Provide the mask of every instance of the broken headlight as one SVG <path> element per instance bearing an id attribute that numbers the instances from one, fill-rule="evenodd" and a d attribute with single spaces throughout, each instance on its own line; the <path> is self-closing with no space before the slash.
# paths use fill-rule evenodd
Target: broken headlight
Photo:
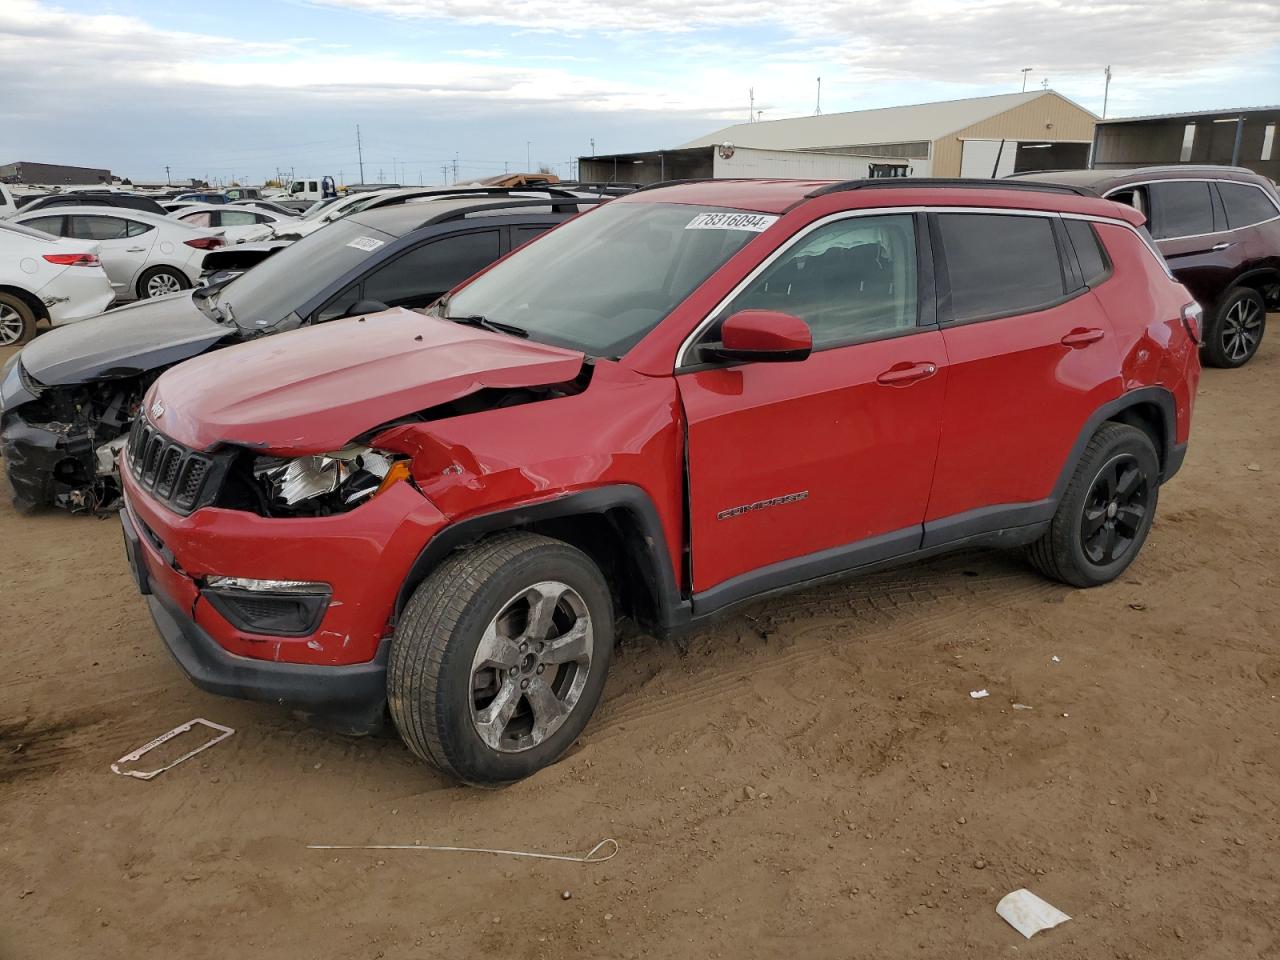
<path id="1" fill-rule="evenodd" d="M 330 513 L 348 510 L 369 499 L 396 482 L 410 477 L 407 459 L 364 446 L 351 445 L 340 450 L 320 455 L 284 460 L 272 457 L 259 457 L 253 466 L 254 475 L 265 488 L 272 503 L 291 508 L 307 508 L 307 512 Z"/>

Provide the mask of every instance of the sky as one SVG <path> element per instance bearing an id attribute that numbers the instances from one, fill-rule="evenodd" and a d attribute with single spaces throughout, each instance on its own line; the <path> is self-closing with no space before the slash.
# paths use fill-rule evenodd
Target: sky
<path id="1" fill-rule="evenodd" d="M 1280 14 L 1275 0 L 630 0 L 268 0 L 0 0 L 0 163 L 22 160 L 104 167 L 137 180 L 203 178 L 259 183 L 279 170 L 359 182 L 358 124 L 366 182 L 452 182 L 454 162 L 462 180 L 545 165 L 564 176 L 578 155 L 669 148 L 748 117 L 750 90 L 764 120 L 814 113 L 820 76 L 823 113 L 1018 91 L 1028 66 L 1028 89 L 1045 85 L 1099 114 L 1102 109 L 1104 67 L 1113 67 L 1108 117 L 1256 105 L 1280 101 Z"/>

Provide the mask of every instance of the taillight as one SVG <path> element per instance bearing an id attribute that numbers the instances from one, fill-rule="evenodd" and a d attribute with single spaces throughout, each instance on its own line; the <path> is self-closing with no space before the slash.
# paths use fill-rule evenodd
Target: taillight
<path id="1" fill-rule="evenodd" d="M 66 266 L 75 266 L 96 267 L 100 266 L 100 260 L 97 254 L 83 253 L 70 253 L 66 254 L 45 254 L 42 258 L 51 263 Z"/>
<path id="2" fill-rule="evenodd" d="M 1203 326 L 1203 309 L 1198 303 L 1192 302 L 1187 304 L 1182 308 L 1181 317 L 1184 326 L 1191 340 L 1197 344 L 1201 344 L 1201 333 Z"/>
<path id="3" fill-rule="evenodd" d="M 220 237 L 199 237 L 191 239 L 185 240 L 185 244 L 194 248 L 205 250 L 210 250 L 218 248 L 224 245 L 225 241 Z"/>

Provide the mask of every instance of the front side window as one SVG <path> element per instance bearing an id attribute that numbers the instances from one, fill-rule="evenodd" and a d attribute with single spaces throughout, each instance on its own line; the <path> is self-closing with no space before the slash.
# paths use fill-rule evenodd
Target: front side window
<path id="1" fill-rule="evenodd" d="M 123 218 L 103 216 L 71 216 L 68 236 L 73 238 L 99 241 L 121 239 L 127 236 L 128 223 Z"/>
<path id="2" fill-rule="evenodd" d="M 815 349 L 872 339 L 916 326 L 917 320 L 916 254 L 914 220 L 910 214 L 852 218 L 822 225 L 801 239 L 760 274 L 720 312 L 721 319 L 744 309 L 773 310 L 797 316 L 809 325 Z"/>
<path id="3" fill-rule="evenodd" d="M 1235 229 L 1251 225 L 1280 216 L 1280 212 L 1273 201 L 1259 188 L 1247 184 L 1227 182 L 1218 182 L 1218 188 L 1225 210 L 1228 228 Z"/>
<path id="4" fill-rule="evenodd" d="M 593 356 L 617 357 L 626 353 L 720 267 L 777 217 L 771 215 L 698 205 L 620 200 L 592 209 L 524 247 L 455 294 L 440 309 L 448 316 L 480 316 L 524 329 L 532 340 L 581 350 Z"/>
<path id="5" fill-rule="evenodd" d="M 421 245 L 401 255 L 373 272 L 365 279 L 363 298 L 393 305 L 402 304 L 425 305 L 498 258 L 499 254 L 498 230 L 486 230 L 448 237 Z"/>
<path id="6" fill-rule="evenodd" d="M 998 317 L 1042 309 L 1065 296 L 1065 286 L 1060 259 L 1050 219 L 1044 217 L 985 214 L 941 214 L 937 216 L 951 291 L 952 319 L 959 322 Z"/>
<path id="7" fill-rule="evenodd" d="M 1152 183 L 1149 188 L 1154 210 L 1154 225 L 1153 236 L 1158 240 L 1214 233 L 1213 203 L 1209 182 L 1169 182 Z"/>

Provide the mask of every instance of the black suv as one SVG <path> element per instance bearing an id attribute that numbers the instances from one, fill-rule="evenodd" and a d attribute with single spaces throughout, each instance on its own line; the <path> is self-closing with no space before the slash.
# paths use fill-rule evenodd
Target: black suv
<path id="1" fill-rule="evenodd" d="M 145 390 L 167 367 L 216 348 L 317 323 L 397 307 L 424 308 L 462 281 L 517 247 L 601 200 L 575 197 L 538 199 L 485 196 L 435 199 L 352 214 L 291 245 L 230 282 L 138 303 L 46 333 L 32 341 L 0 373 L 0 449 L 19 510 L 50 504 L 88 512 L 114 506 L 119 496 L 115 460 Z"/>
<path id="2" fill-rule="evenodd" d="M 1235 167 L 1178 165 L 1121 170 L 1090 170 L 1017 175 L 1021 179 L 1089 187 L 1106 198 L 1135 207 L 1147 216 L 1149 230 L 1174 273 L 1205 310 L 1202 356 L 1206 364 L 1218 367 L 1242 367 L 1257 351 L 1265 330 L 1266 310 L 1280 309 L 1280 198 L 1272 181 L 1249 170 Z"/>
<path id="3" fill-rule="evenodd" d="M 168 213 L 154 198 L 140 195 L 108 191 L 78 191 L 74 192 L 51 194 L 40 197 L 23 206 L 24 213 L 40 209 L 55 207 L 86 205 L 120 207 L 153 213 L 163 217 Z"/>

